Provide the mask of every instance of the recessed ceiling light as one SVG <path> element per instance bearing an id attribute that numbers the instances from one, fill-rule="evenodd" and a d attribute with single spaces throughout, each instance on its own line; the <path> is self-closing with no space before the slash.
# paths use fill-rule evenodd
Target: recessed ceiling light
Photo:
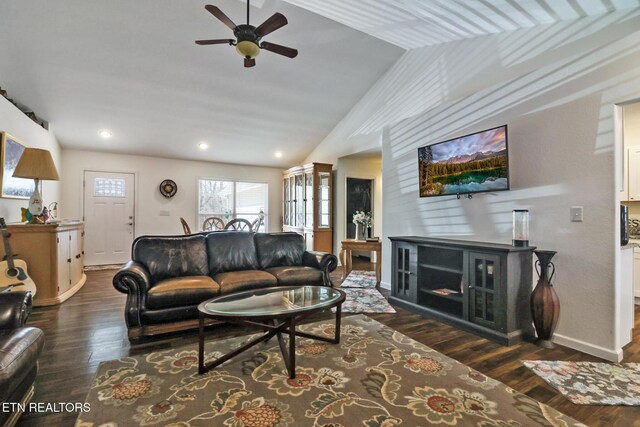
<path id="1" fill-rule="evenodd" d="M 98 132 L 100 133 L 99 134 L 102 138 L 107 139 L 112 137 L 112 132 L 111 132 L 108 130 L 102 130 Z"/>
<path id="2" fill-rule="evenodd" d="M 202 150 L 206 150 L 209 147 L 207 143 L 203 142 L 198 145 L 198 148 Z"/>
<path id="3" fill-rule="evenodd" d="M 275 157 L 277 158 L 281 158 L 283 155 L 283 153 L 279 151 L 278 151 L 274 153 Z"/>

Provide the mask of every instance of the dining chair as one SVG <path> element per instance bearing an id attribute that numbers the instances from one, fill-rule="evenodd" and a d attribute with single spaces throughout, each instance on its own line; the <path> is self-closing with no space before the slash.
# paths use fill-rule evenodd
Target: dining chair
<path id="1" fill-rule="evenodd" d="M 250 232 L 252 231 L 252 224 L 247 220 L 243 218 L 236 218 L 234 219 L 233 219 L 227 223 L 224 229 L 227 230 L 243 231 Z"/>
<path id="2" fill-rule="evenodd" d="M 191 234 L 191 231 L 189 226 L 185 219 L 182 217 L 180 217 L 180 221 L 183 228 L 184 234 L 187 235 Z"/>
<path id="3" fill-rule="evenodd" d="M 209 231 L 224 230 L 225 228 L 225 223 L 223 219 L 218 217 L 213 216 L 205 219 L 202 226 L 202 231 Z"/>
<path id="4" fill-rule="evenodd" d="M 259 231 L 261 227 L 264 223 L 264 216 L 262 213 L 257 219 L 252 222 L 251 227 L 252 231 L 255 232 L 259 232 Z"/>

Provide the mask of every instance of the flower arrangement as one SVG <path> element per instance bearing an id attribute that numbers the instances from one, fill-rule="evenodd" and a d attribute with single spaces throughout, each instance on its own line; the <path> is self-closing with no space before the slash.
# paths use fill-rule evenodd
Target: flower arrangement
<path id="1" fill-rule="evenodd" d="M 366 213 L 363 211 L 356 211 L 353 215 L 352 223 L 357 224 L 361 224 L 366 230 L 366 228 L 370 228 L 372 223 L 372 219 L 371 212 Z"/>

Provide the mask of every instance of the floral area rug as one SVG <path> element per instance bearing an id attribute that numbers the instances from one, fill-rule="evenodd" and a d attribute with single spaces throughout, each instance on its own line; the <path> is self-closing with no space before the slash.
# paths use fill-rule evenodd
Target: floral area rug
<path id="1" fill-rule="evenodd" d="M 340 288 L 367 288 L 372 289 L 376 287 L 376 275 L 374 271 L 353 270 L 349 274 L 344 280 L 340 286 Z"/>
<path id="2" fill-rule="evenodd" d="M 640 406 L 640 363 L 629 363 L 619 364 L 584 362 L 558 361 L 522 361 L 523 364 L 550 385 L 556 389 L 574 404 L 585 405 L 617 405 Z"/>
<path id="3" fill-rule="evenodd" d="M 435 424 L 447 426 L 570 426 L 583 425 L 551 408 L 538 402 L 365 316 L 351 316 L 343 319 L 341 344 L 331 344 L 298 337 L 296 356 L 298 365 L 296 379 L 288 379 L 277 340 L 261 344 L 202 376 L 197 374 L 197 346 L 193 346 L 150 353 L 145 356 L 129 357 L 101 363 L 87 398 L 91 411 L 81 414 L 75 426 L 138 426 L 189 427 L 209 426 L 248 427 L 362 426 L 367 427 L 422 426 Z M 248 336 L 207 342 L 206 359 L 212 359 L 240 346 L 252 337 Z M 329 336 L 334 335 L 334 322 L 324 321 L 300 326 L 302 331 Z"/>
<path id="4" fill-rule="evenodd" d="M 347 297 L 342 306 L 342 312 L 347 313 L 396 313 L 395 309 L 391 306 L 380 292 L 376 289 L 376 277 L 374 271 L 352 270 L 341 284 L 340 289 L 346 293 Z"/>
<path id="5" fill-rule="evenodd" d="M 388 303 L 386 299 L 377 289 L 355 288 L 344 288 L 340 287 L 340 289 L 346 293 L 346 299 L 342 306 L 342 313 L 396 313 L 396 310 Z"/>

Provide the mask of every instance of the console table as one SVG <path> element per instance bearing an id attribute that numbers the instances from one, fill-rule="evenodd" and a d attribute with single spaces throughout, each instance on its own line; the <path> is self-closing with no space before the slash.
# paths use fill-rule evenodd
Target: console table
<path id="1" fill-rule="evenodd" d="M 340 260 L 343 267 L 343 280 L 352 270 L 352 251 L 356 250 L 367 251 L 376 251 L 376 265 L 375 269 L 376 275 L 376 285 L 379 285 L 381 280 L 381 269 L 382 257 L 381 248 L 382 246 L 380 241 L 372 242 L 368 242 L 364 240 L 346 239 L 341 242 Z"/>
<path id="2" fill-rule="evenodd" d="M 534 336 L 529 304 L 532 287 L 532 254 L 536 247 L 519 247 L 503 244 L 413 236 L 389 237 L 392 242 L 392 288 L 390 302 L 456 326 L 505 345 L 510 345 L 523 339 Z"/>
<path id="3" fill-rule="evenodd" d="M 37 291 L 33 301 L 33 306 L 47 306 L 60 304 L 75 294 L 84 285 L 86 278 L 83 268 L 84 253 L 83 249 L 84 229 L 83 223 L 79 221 L 68 221 L 59 223 L 43 224 L 8 224 L 7 228 L 11 236 L 9 240 L 16 258 L 24 260 L 27 264 L 29 274 L 35 283 Z M 0 248 L 0 260 L 4 253 L 4 248 Z"/>

